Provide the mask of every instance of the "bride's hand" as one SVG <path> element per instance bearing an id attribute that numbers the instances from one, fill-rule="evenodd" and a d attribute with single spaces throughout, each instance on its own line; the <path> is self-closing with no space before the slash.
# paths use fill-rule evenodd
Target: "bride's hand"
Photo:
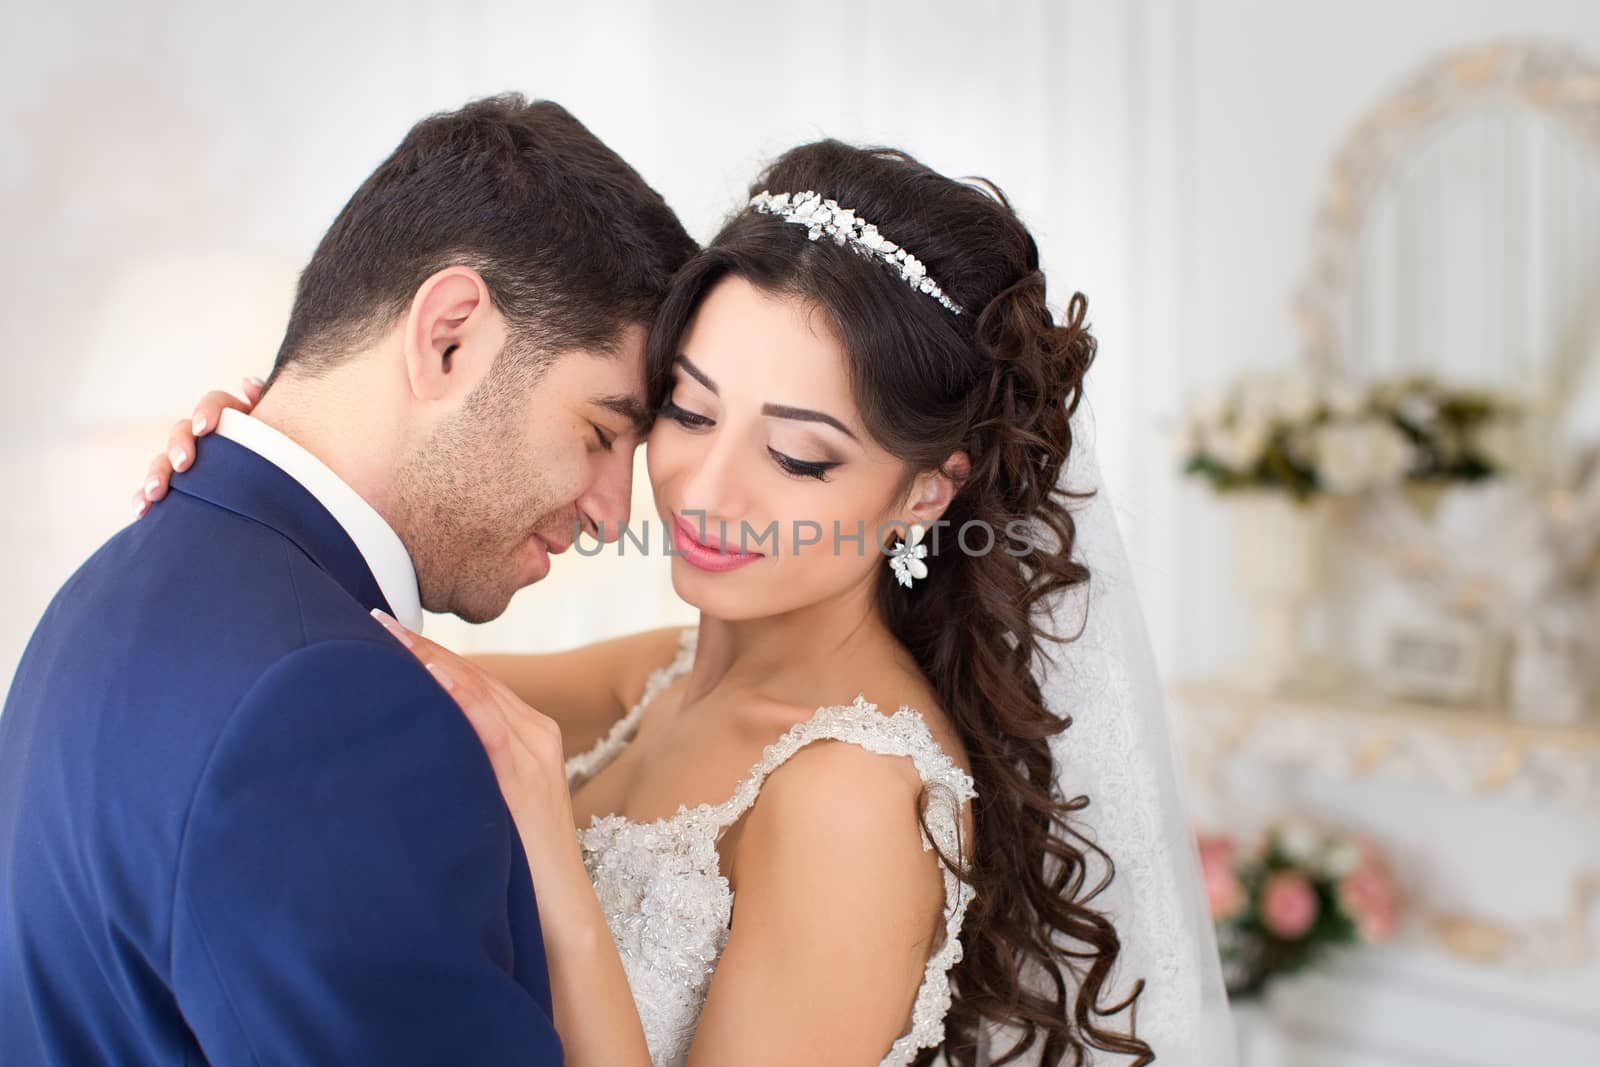
<path id="1" fill-rule="evenodd" d="M 142 518 L 151 504 L 164 498 L 173 473 L 188 469 L 196 453 L 195 440 L 210 433 L 217 427 L 222 410 L 230 408 L 248 413 L 259 400 L 264 384 L 260 379 L 248 378 L 243 381 L 243 399 L 220 390 L 207 393 L 196 407 L 190 419 L 176 423 L 169 437 L 166 451 L 153 459 L 143 485 L 132 501 L 136 518 Z"/>
<path id="2" fill-rule="evenodd" d="M 462 709 L 483 744 L 530 861 L 536 871 L 575 850 L 576 837 L 559 725 L 525 703 L 508 688 L 475 665 L 405 627 L 381 611 L 374 611 L 372 615 L 421 661 Z"/>

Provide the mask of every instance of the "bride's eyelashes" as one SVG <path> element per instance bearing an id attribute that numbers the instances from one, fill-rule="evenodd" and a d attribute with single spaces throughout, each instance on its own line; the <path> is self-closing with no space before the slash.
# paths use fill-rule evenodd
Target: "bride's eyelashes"
<path id="1" fill-rule="evenodd" d="M 813 478 L 820 481 L 827 481 L 826 475 L 828 471 L 840 465 L 838 462 L 825 462 L 803 461 L 787 455 L 769 447 L 768 452 L 786 473 L 799 477 Z"/>
<path id="2" fill-rule="evenodd" d="M 686 429 L 703 429 L 715 425 L 714 420 L 702 415 L 687 410 L 677 405 L 670 398 L 658 409 L 658 417 L 663 416 L 670 418 Z"/>
<path id="3" fill-rule="evenodd" d="M 772 458 L 785 473 L 794 476 L 826 481 L 827 472 L 839 466 L 839 461 L 809 461 L 798 459 L 769 447 L 768 451 Z M 715 426 L 715 420 L 708 417 L 688 410 L 678 405 L 669 398 L 658 410 L 658 417 L 668 417 L 688 430 L 702 430 Z"/>

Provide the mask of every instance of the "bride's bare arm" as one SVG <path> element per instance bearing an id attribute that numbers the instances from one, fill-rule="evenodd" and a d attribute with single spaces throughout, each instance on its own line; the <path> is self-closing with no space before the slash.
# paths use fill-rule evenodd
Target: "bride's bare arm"
<path id="1" fill-rule="evenodd" d="M 464 657 L 504 684 L 525 703 L 541 711 L 559 723 L 568 756 L 590 750 L 641 695 L 650 671 L 672 660 L 680 636 L 680 628 L 667 628 L 623 636 L 562 652 L 541 654 L 480 654 Z"/>
<path id="2" fill-rule="evenodd" d="M 922 785 L 908 760 L 888 759 L 844 742 L 817 742 L 794 756 L 769 779 L 739 834 L 732 880 L 737 901 L 730 939 L 717 967 L 688 1058 L 689 1067 L 718 1067 L 760 1048 L 762 1063 L 777 1065 L 875 1065 L 908 1027 L 913 1003 L 938 930 L 943 928 L 943 884 L 935 853 L 922 851 L 917 799 Z"/>

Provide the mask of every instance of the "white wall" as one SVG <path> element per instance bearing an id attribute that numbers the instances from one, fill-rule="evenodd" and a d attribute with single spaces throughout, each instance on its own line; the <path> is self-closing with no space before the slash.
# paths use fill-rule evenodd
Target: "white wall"
<path id="1" fill-rule="evenodd" d="M 275 336 L 257 324 L 208 345 L 237 299 L 242 320 L 270 319 L 297 267 L 348 195 L 418 116 L 503 87 L 563 101 L 660 188 L 697 236 L 707 237 L 762 160 L 794 142 L 823 134 L 902 145 L 955 174 L 983 173 L 1004 186 L 1040 238 L 1056 304 L 1083 288 L 1103 347 L 1090 386 L 1107 480 L 1119 504 L 1161 660 L 1172 674 L 1204 673 L 1245 650 L 1249 630 L 1229 587 L 1227 517 L 1177 477 L 1167 432 L 1184 396 L 1245 366 L 1289 361 L 1298 347 L 1288 304 L 1308 254 L 1309 219 L 1329 153 L 1367 107 L 1439 51 L 1507 36 L 1561 40 L 1600 56 L 1600 5 L 1586 0 L 1412 0 L 1127 2 L 817 2 L 798 9 L 711 0 L 697 3 L 281 3 L 258 9 L 158 0 L 134 8 L 108 3 L 38 6 L 0 40 L 0 196 L 10 387 L 0 391 L 0 473 L 11 499 L 0 542 L 12 573 L 0 611 L 0 678 L 6 677 L 47 598 L 82 557 L 126 518 L 127 501 L 164 430 L 205 387 L 268 369 Z M 638 575 L 579 564 L 520 597 L 507 619 L 472 635 L 447 625 L 439 633 L 475 645 L 576 640 L 655 620 L 595 615 L 593 587 L 637 588 Z M 132 269 L 176 260 L 180 270 L 217 262 L 216 277 L 283 280 L 177 291 L 126 326 L 106 309 Z M 672 612 L 657 586 L 642 613 Z"/>

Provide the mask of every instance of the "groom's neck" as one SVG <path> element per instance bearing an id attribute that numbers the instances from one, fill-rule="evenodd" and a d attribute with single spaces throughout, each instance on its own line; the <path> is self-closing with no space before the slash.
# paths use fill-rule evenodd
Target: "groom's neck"
<path id="1" fill-rule="evenodd" d="M 290 438 L 325 464 L 392 524 L 390 513 L 393 478 L 399 462 L 400 426 L 396 405 L 384 394 L 382 384 L 373 380 L 372 368 L 353 360 L 351 365 L 339 367 L 313 379 L 286 374 L 277 379 L 250 414 Z"/>

